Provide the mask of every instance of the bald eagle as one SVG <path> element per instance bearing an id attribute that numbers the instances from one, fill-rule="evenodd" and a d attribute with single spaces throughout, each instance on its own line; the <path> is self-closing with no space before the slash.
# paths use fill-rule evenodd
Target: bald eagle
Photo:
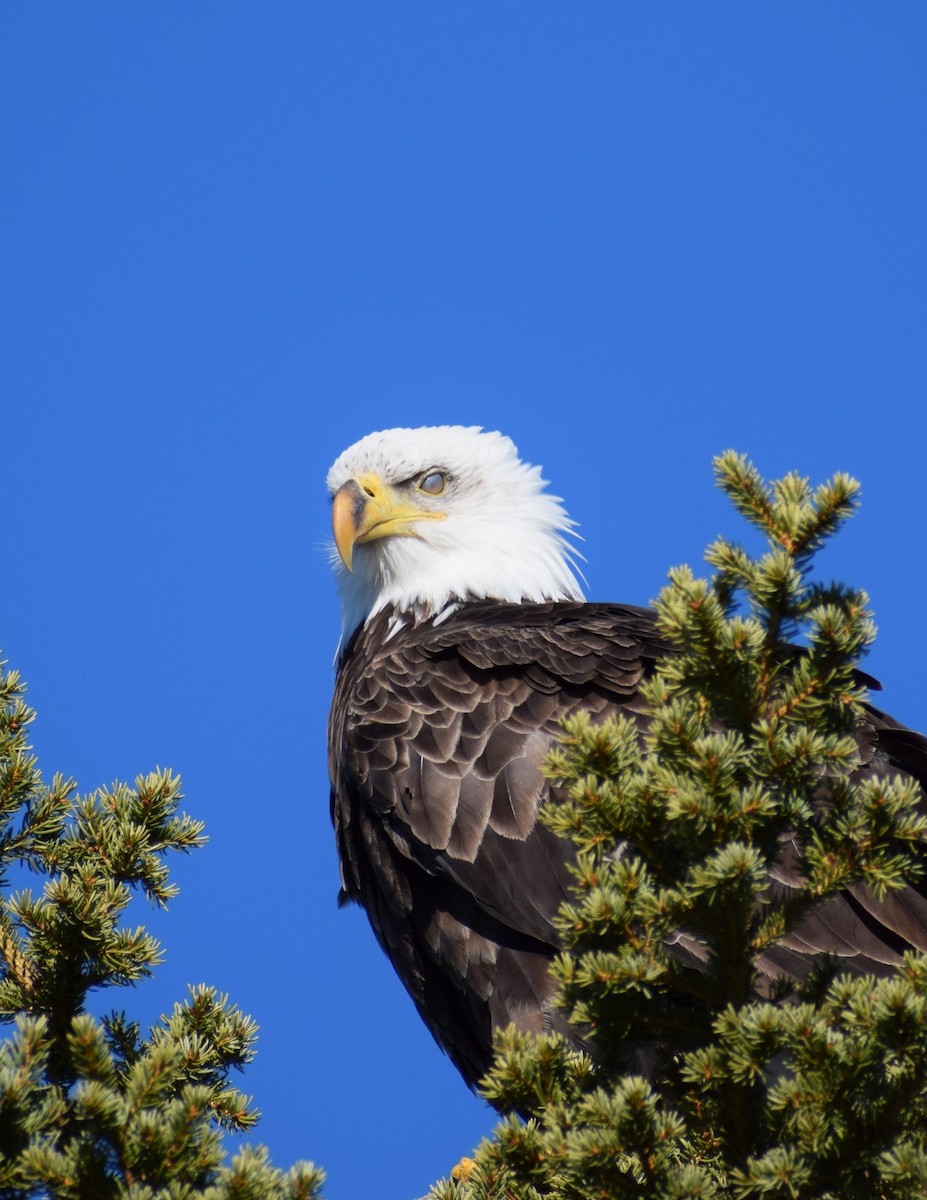
<path id="1" fill-rule="evenodd" d="M 329 728 L 331 803 L 345 900 L 358 902 L 429 1029 L 472 1087 L 490 1067 L 493 1032 L 511 1023 L 536 1033 L 566 1026 L 551 1002 L 554 988 L 549 965 L 559 946 L 553 918 L 570 891 L 572 849 L 536 819 L 550 789 L 540 767 L 564 717 L 583 709 L 599 719 L 615 713 L 643 714 L 638 687 L 667 649 L 649 609 L 584 602 L 570 540 L 572 524 L 559 500 L 548 493 L 539 469 L 522 462 L 509 438 L 476 428 L 439 427 L 375 432 L 343 452 L 329 471 L 335 549 L 333 559 L 342 601 L 343 627 Z M 761 974 L 802 979 L 819 954 L 836 955 L 851 972 L 886 973 L 908 947 L 927 951 L 927 899 L 912 888 L 877 904 L 866 891 L 852 891 L 820 908 L 758 963 Z M 878 762 L 927 781 L 927 742 L 872 708 L 869 718 Z"/>

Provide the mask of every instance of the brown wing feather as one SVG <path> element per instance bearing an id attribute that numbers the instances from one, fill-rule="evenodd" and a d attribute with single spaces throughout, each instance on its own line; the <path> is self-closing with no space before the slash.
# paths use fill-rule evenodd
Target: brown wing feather
<path id="1" fill-rule="evenodd" d="M 561 1023 L 549 1004 L 553 990 L 548 964 L 558 945 L 552 918 L 569 891 L 571 847 L 536 822 L 537 807 L 549 790 L 539 768 L 563 717 L 580 708 L 602 717 L 618 711 L 640 715 L 639 683 L 668 648 L 656 631 L 651 612 L 630 607 L 563 602 L 533 605 L 471 604 L 441 622 L 390 633 L 395 614 L 383 612 L 355 635 L 341 663 L 328 733 L 333 807 L 345 898 L 362 903 L 380 942 L 435 1037 L 472 1085 L 490 1065 L 492 1031 L 511 1022 L 539 1031 Z M 766 977 L 804 978 L 820 953 L 835 955 L 852 971 L 885 973 L 909 945 L 927 950 L 927 900 L 914 889 L 879 903 L 861 887 L 820 908 L 759 962 Z M 872 708 L 867 770 L 898 770 L 927 781 L 927 741 Z M 704 948 L 681 935 L 674 952 L 696 967 L 704 956 Z M 777 882 L 784 887 L 798 885 L 784 863 Z"/>
<path id="2" fill-rule="evenodd" d="M 355 636 L 339 672 L 330 725 L 332 804 L 346 896 L 364 905 L 378 938 L 435 1036 L 472 1084 L 488 1069 L 492 1029 L 512 1022 L 541 1031 L 557 1021 L 549 1005 L 552 987 L 547 964 L 558 946 L 552 919 L 568 892 L 570 847 L 536 822 L 537 809 L 548 788 L 539 768 L 563 717 L 580 706 L 604 714 L 634 701 L 641 678 L 664 648 L 647 611 L 628 608 L 562 603 L 524 606 L 469 605 L 444 622 L 388 635 L 393 614 L 383 613 Z"/>

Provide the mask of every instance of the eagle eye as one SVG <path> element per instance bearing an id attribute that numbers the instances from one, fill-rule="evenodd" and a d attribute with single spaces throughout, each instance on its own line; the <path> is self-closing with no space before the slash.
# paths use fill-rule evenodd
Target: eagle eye
<path id="1" fill-rule="evenodd" d="M 445 490 L 447 481 L 445 475 L 439 471 L 432 471 L 425 475 L 418 483 L 418 490 L 432 496 L 440 496 Z"/>

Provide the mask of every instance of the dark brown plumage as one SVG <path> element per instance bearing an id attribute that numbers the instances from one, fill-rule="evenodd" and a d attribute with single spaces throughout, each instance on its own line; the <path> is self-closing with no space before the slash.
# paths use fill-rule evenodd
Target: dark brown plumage
<path id="1" fill-rule="evenodd" d="M 638 684 L 667 649 L 648 610 L 563 601 L 525 604 L 467 603 L 445 618 L 395 630 L 396 611 L 386 607 L 355 632 L 341 656 L 329 731 L 332 806 L 346 898 L 362 903 L 379 940 L 432 1032 L 471 1085 L 489 1068 L 492 1031 L 511 1022 L 538 1031 L 557 1025 L 548 964 L 558 945 L 552 919 L 568 892 L 570 848 L 536 821 L 537 806 L 549 790 L 539 768 L 563 717 L 580 708 L 600 717 L 620 711 L 643 720 Z M 878 903 L 861 887 L 818 910 L 759 963 L 760 977 L 804 977 L 817 955 L 832 954 L 852 972 L 885 973 L 907 947 L 927 950 L 927 899 L 913 888 Z M 902 771 L 927 784 L 927 741 L 872 708 L 862 739 L 866 770 Z M 699 946 L 680 943 L 678 953 L 698 959 Z M 783 866 L 781 884 L 792 884 Z"/>

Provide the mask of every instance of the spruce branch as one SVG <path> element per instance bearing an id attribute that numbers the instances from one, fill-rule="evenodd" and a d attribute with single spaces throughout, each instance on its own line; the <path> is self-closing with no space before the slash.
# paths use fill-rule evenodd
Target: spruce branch
<path id="1" fill-rule="evenodd" d="M 204 843 L 203 824 L 180 812 L 180 779 L 162 769 L 81 798 L 73 780 L 58 775 L 47 788 L 24 738 L 34 715 L 25 704 L 20 676 L 0 670 L 0 874 L 23 866 L 44 880 L 37 891 L 0 892 L 0 1021 L 10 1026 L 9 1036 L 0 1043 L 0 1200 L 46 1197 L 67 1200 L 315 1200 L 323 1174 L 306 1163 L 285 1173 L 273 1167 L 263 1147 L 246 1147 L 228 1164 L 222 1134 L 249 1131 L 259 1118 L 252 1101 L 230 1084 L 231 1072 L 241 1070 L 253 1057 L 257 1025 L 214 989 L 199 985 L 146 1035 L 121 1010 L 94 1017 L 86 1009 L 90 991 L 128 986 L 148 976 L 161 960 L 161 946 L 143 927 L 123 924 L 134 895 L 165 908 L 177 893 L 166 862 L 171 853 L 192 851 Z"/>
<path id="2" fill-rule="evenodd" d="M 880 979 L 842 974 L 839 962 L 822 955 L 807 973 L 772 967 L 784 939 L 796 936 L 823 906 L 844 895 L 890 899 L 922 875 L 927 828 L 920 787 L 902 776 L 880 778 L 867 766 L 866 691 L 858 663 L 875 636 L 864 592 L 813 578 L 818 553 L 856 508 L 859 485 L 842 473 L 817 488 L 795 473 L 768 485 L 746 457 L 728 451 L 714 462 L 718 484 L 767 545 L 757 556 L 721 537 L 705 553 L 714 576 L 698 580 L 687 567 L 674 568 L 654 605 L 660 630 L 675 648 L 640 689 L 648 720 L 570 718 L 546 765 L 556 798 L 541 812 L 547 826 L 576 845 L 575 894 L 556 921 L 565 951 L 553 964 L 561 988 L 557 1002 L 583 1050 L 558 1034 L 503 1033 L 484 1092 L 498 1107 L 530 1115 L 527 1124 L 511 1114 L 477 1150 L 468 1177 L 439 1184 L 432 1194 L 443 1200 L 558 1200 L 613 1196 L 816 1200 L 923 1196 L 927 1179 L 927 959 L 909 953 L 895 973 Z"/>

